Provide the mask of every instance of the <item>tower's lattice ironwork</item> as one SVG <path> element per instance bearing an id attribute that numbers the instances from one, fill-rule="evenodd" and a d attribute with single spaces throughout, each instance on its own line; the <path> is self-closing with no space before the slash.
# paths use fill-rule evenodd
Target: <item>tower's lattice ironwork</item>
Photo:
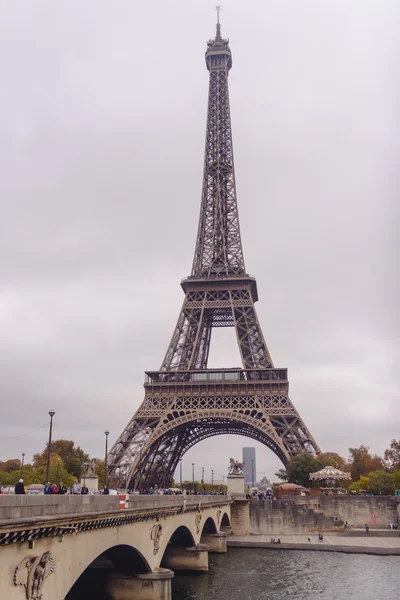
<path id="1" fill-rule="evenodd" d="M 185 296 L 179 317 L 160 370 L 146 373 L 145 399 L 111 450 L 108 458 L 109 478 L 134 487 L 153 485 L 168 485 L 180 458 L 191 446 L 208 437 L 225 433 L 241 434 L 260 441 L 267 446 L 284 462 L 301 451 L 319 452 L 319 448 L 288 397 L 287 370 L 274 368 L 253 304 L 258 300 L 256 280 L 246 273 L 241 240 L 236 194 L 228 84 L 228 75 L 233 62 L 228 40 L 222 39 L 219 22 L 215 39 L 209 41 L 205 57 L 210 77 L 202 196 L 196 245 L 191 275 L 181 283 Z M 242 361 L 243 369 L 207 369 L 212 327 L 235 327 Z"/>

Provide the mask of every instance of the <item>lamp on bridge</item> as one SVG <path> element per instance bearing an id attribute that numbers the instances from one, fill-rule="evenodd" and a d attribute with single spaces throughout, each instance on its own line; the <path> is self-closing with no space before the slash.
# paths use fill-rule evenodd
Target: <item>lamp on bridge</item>
<path id="1" fill-rule="evenodd" d="M 48 413 L 50 417 L 49 435 L 48 450 L 47 462 L 46 475 L 46 484 L 49 480 L 50 465 L 51 451 L 52 431 L 52 421 L 55 414 L 55 412 L 52 408 Z"/>
<path id="2" fill-rule="evenodd" d="M 104 486 L 107 487 L 107 465 L 108 445 L 108 440 L 109 430 L 107 430 L 104 432 L 106 437 L 105 444 L 105 449 L 104 472 Z"/>
<path id="3" fill-rule="evenodd" d="M 192 482 L 193 494 L 195 490 L 195 470 L 194 472 L 195 463 L 192 463 Z"/>
<path id="4" fill-rule="evenodd" d="M 212 477 L 211 480 L 211 492 L 213 492 L 214 480 L 214 470 L 211 470 Z"/>
<path id="5" fill-rule="evenodd" d="M 21 468 L 21 480 L 23 477 L 24 461 L 25 453 L 22 453 Z"/>

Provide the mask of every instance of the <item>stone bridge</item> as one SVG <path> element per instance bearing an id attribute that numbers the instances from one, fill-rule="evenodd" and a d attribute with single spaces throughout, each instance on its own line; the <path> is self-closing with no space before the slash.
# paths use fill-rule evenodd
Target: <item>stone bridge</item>
<path id="1" fill-rule="evenodd" d="M 129 508 L 120 509 L 120 498 L 116 496 L 0 496 L 0 596 L 9 600 L 55 600 L 97 597 L 106 590 L 110 599 L 166 600 L 171 598 L 171 581 L 173 570 L 208 571 L 208 552 L 226 552 L 226 536 L 231 526 L 231 498 L 226 496 L 131 496 Z"/>

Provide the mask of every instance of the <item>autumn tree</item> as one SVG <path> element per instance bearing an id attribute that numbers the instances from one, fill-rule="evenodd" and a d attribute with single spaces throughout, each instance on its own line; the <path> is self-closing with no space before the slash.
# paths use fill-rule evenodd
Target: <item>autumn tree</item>
<path id="1" fill-rule="evenodd" d="M 51 464 L 56 463 L 58 457 L 61 459 L 67 471 L 76 478 L 80 480 L 83 464 L 89 460 L 89 455 L 84 452 L 79 446 L 75 447 L 74 442 L 70 440 L 54 440 L 51 445 Z M 39 454 L 35 454 L 33 463 L 35 467 L 44 467 L 47 463 L 48 445 L 47 443 L 45 449 Z"/>
<path id="2" fill-rule="evenodd" d="M 96 462 L 96 466 L 95 471 L 99 478 L 98 482 L 99 488 L 102 488 L 104 484 L 105 474 L 105 465 L 104 460 L 97 460 Z"/>
<path id="3" fill-rule="evenodd" d="M 359 448 L 349 448 L 349 466 L 353 481 L 357 481 L 361 475 L 365 475 L 373 471 L 385 469 L 383 461 L 379 456 L 370 454 L 368 446 L 361 445 Z"/>
<path id="4" fill-rule="evenodd" d="M 2 463 L 0 470 L 9 473 L 16 471 L 21 469 L 21 461 L 18 459 L 10 459 Z"/>
<path id="5" fill-rule="evenodd" d="M 384 458 L 385 462 L 388 469 L 392 471 L 400 470 L 400 440 L 392 439 L 390 446 L 386 451 L 385 449 Z"/>

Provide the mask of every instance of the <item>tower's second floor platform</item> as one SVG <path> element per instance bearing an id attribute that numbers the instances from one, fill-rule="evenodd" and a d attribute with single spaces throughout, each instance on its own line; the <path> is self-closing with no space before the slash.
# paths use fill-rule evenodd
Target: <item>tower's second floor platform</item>
<path id="1" fill-rule="evenodd" d="M 242 394 L 269 391 L 274 391 L 287 394 L 289 383 L 286 368 L 280 369 L 276 368 L 264 369 L 247 369 L 233 368 L 231 369 L 213 369 L 186 371 L 146 371 L 145 376 L 145 381 L 144 385 L 146 392 L 164 394 L 193 392 L 206 393 L 244 393 Z"/>

